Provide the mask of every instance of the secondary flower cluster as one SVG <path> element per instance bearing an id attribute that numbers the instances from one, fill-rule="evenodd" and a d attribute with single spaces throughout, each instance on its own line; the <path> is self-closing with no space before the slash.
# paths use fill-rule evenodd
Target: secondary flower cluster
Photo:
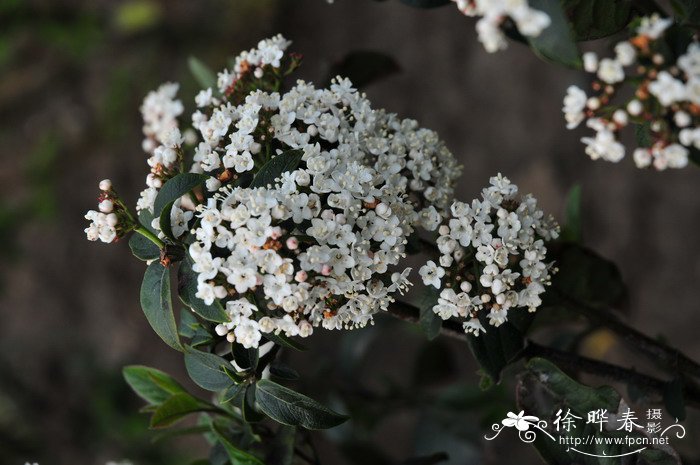
<path id="1" fill-rule="evenodd" d="M 641 19 L 632 38 L 618 43 L 614 48 L 615 58 L 600 58 L 593 52 L 584 53 L 584 70 L 597 76 L 592 85 L 593 93 L 590 97 L 581 88 L 570 86 L 564 99 L 563 112 L 569 129 L 575 128 L 583 121 L 596 132 L 595 137 L 584 137 L 585 151 L 593 159 L 601 159 L 612 162 L 619 162 L 625 155 L 625 146 L 617 140 L 620 130 L 632 123 L 636 124 L 638 134 L 644 134 L 641 140 L 645 146 L 636 148 L 633 153 L 634 162 L 640 169 L 652 166 L 659 171 L 668 168 L 682 168 L 687 166 L 690 150 L 700 149 L 700 44 L 692 41 L 684 54 L 676 58 L 664 40 L 665 31 L 672 25 L 672 20 L 653 15 Z M 634 85 L 634 96 L 618 103 L 612 102 L 625 83 Z"/>
<path id="2" fill-rule="evenodd" d="M 93 241 L 99 240 L 106 243 L 110 243 L 115 241 L 122 237 L 134 227 L 134 221 L 113 190 L 111 180 L 105 179 L 98 184 L 101 192 L 98 198 L 98 211 L 94 210 L 89 210 L 85 216 L 90 222 L 89 226 L 84 230 L 88 240 Z"/>
<path id="3" fill-rule="evenodd" d="M 507 48 L 506 38 L 501 28 L 506 20 L 510 19 L 517 27 L 519 33 L 528 37 L 536 37 L 551 24 L 551 18 L 544 12 L 531 8 L 526 0 L 511 0 L 507 1 L 495 0 L 453 0 L 463 14 L 471 17 L 476 16 L 482 17 L 478 20 L 476 28 L 479 38 L 487 52 L 492 53 Z"/>
<path id="4" fill-rule="evenodd" d="M 485 330 L 482 321 L 497 327 L 506 321 L 510 310 L 523 306 L 533 313 L 541 303 L 540 295 L 550 282 L 553 264 L 547 263 L 545 242 L 558 237 L 559 227 L 537 207 L 537 200 L 530 195 L 517 199 L 517 187 L 500 175 L 490 178 L 490 186 L 482 190 L 482 200 L 474 199 L 471 204 L 455 201 L 451 208 L 452 217 L 438 229 L 440 234 L 437 244 L 441 254 L 438 264 L 430 261 L 419 270 L 424 283 L 442 290 L 439 300 L 432 310 L 443 319 L 456 318 L 462 320 L 465 332 L 477 335 Z"/>

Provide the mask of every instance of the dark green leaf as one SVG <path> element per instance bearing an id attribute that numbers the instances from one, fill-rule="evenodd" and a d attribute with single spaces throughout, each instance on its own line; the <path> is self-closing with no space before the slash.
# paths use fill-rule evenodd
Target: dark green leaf
<path id="1" fill-rule="evenodd" d="M 207 411 L 214 410 L 212 406 L 186 393 L 180 393 L 172 396 L 158 407 L 155 411 L 151 419 L 150 426 L 153 428 L 160 428 L 170 426 L 190 414 L 202 411 Z"/>
<path id="2" fill-rule="evenodd" d="M 196 297 L 197 287 L 197 278 L 196 274 L 192 269 L 192 260 L 188 255 L 181 263 L 178 272 L 178 291 L 181 301 L 201 317 L 207 320 L 219 323 L 229 321 L 228 315 L 226 314 L 220 301 L 216 299 L 212 305 L 206 305 L 200 298 Z"/>
<path id="3" fill-rule="evenodd" d="M 138 233 L 133 233 L 129 240 L 129 246 L 134 256 L 141 260 L 146 261 L 155 260 L 160 258 L 160 248 L 150 240 Z"/>
<path id="4" fill-rule="evenodd" d="M 564 0 L 564 7 L 573 25 L 577 41 L 591 40 L 609 36 L 618 32 L 625 28 L 632 18 L 632 0 Z"/>
<path id="5" fill-rule="evenodd" d="M 700 26 L 700 4 L 695 0 L 675 0 L 671 3 L 673 3 L 679 13 L 683 23 L 693 26 Z"/>
<path id="6" fill-rule="evenodd" d="M 271 375 L 281 379 L 291 380 L 295 380 L 299 379 L 299 375 L 297 371 L 287 366 L 279 364 L 274 364 L 270 366 L 270 373 Z"/>
<path id="7" fill-rule="evenodd" d="M 566 222 L 561 234 L 562 240 L 577 243 L 581 243 L 582 239 L 581 202 L 581 189 L 580 185 L 576 185 L 569 191 L 566 202 Z"/>
<path id="8" fill-rule="evenodd" d="M 160 218 L 165 207 L 189 192 L 194 188 L 204 183 L 210 177 L 204 174 L 190 173 L 181 173 L 170 179 L 162 186 L 155 200 L 154 207 L 155 214 Z"/>
<path id="9" fill-rule="evenodd" d="M 602 307 L 619 306 L 626 297 L 627 291 L 619 271 L 615 264 L 605 259 L 588 249 L 572 244 L 566 244 L 553 251 L 553 257 L 560 272 L 554 275 L 551 288 L 546 291 L 545 298 L 548 305 L 560 305 L 567 306 L 576 302 L 595 307 Z"/>
<path id="10" fill-rule="evenodd" d="M 235 404 L 240 404 L 242 401 L 242 397 L 245 393 L 246 385 L 244 384 L 237 384 L 228 388 L 224 393 L 222 397 L 222 403 L 231 402 Z"/>
<path id="11" fill-rule="evenodd" d="M 246 388 L 245 393 L 242 398 L 241 409 L 243 416 L 244 420 L 249 423 L 258 422 L 264 418 L 262 414 L 258 411 L 255 404 L 256 400 L 256 390 L 255 385 L 250 384 Z"/>
<path id="12" fill-rule="evenodd" d="M 348 54 L 339 62 L 334 64 L 331 68 L 329 75 L 328 84 L 330 84 L 331 79 L 339 76 L 350 79 L 355 87 L 360 89 L 370 84 L 400 71 L 400 68 L 393 58 L 383 53 L 374 51 L 355 51 Z"/>
<path id="13" fill-rule="evenodd" d="M 638 146 L 641 147 L 651 147 L 652 143 L 652 137 L 651 135 L 650 124 L 646 122 L 642 124 L 634 124 L 634 128 Z"/>
<path id="14" fill-rule="evenodd" d="M 295 170 L 300 162 L 303 155 L 303 150 L 289 150 L 275 156 L 262 166 L 251 181 L 250 188 L 261 187 L 265 187 L 274 184 L 275 179 L 279 178 L 283 173 Z"/>
<path id="15" fill-rule="evenodd" d="M 683 393 L 683 384 L 682 379 L 677 377 L 664 386 L 663 397 L 664 403 L 667 410 L 671 415 L 679 421 L 683 421 L 686 417 L 685 406 L 685 401 Z"/>
<path id="16" fill-rule="evenodd" d="M 539 36 L 528 38 L 531 46 L 535 52 L 544 59 L 571 67 L 579 68 L 581 64 L 580 54 L 573 37 L 573 33 L 559 0 L 530 0 L 529 4 L 533 8 L 545 12 L 551 18 L 551 24 L 541 32 Z"/>
<path id="17" fill-rule="evenodd" d="M 418 8 L 434 8 L 444 6 L 452 3 L 452 0 L 399 0 L 403 3 L 410 6 Z"/>
<path id="18" fill-rule="evenodd" d="M 229 362 L 223 358 L 217 355 L 192 349 L 188 349 L 185 355 L 185 364 L 188 374 L 195 383 L 206 390 L 215 391 L 226 389 L 234 383 L 224 370 L 224 367 L 230 366 Z"/>
<path id="19" fill-rule="evenodd" d="M 216 74 L 197 58 L 191 56 L 188 60 L 188 64 L 190 71 L 200 86 L 204 89 L 211 88 L 215 91 L 217 91 L 217 79 Z"/>
<path id="20" fill-rule="evenodd" d="M 179 351 L 183 350 L 179 340 L 171 301 L 170 278 L 170 274 L 169 269 L 165 267 L 159 262 L 153 262 L 147 269 L 145 274 L 140 293 L 140 299 L 142 308 L 149 323 L 157 334 L 169 345 Z"/>
<path id="21" fill-rule="evenodd" d="M 122 373 L 126 381 L 133 390 L 142 398 L 151 404 L 160 404 L 175 394 L 186 392 L 184 388 L 168 374 L 156 369 L 144 366 L 136 365 L 123 367 Z"/>
<path id="22" fill-rule="evenodd" d="M 420 310 L 419 324 L 421 329 L 429 340 L 433 340 L 439 335 L 442 325 L 442 321 L 440 317 L 433 312 L 433 307 L 437 304 L 440 291 L 432 286 L 426 286 L 416 303 Z"/>
<path id="23" fill-rule="evenodd" d="M 232 465 L 264 465 L 263 462 L 253 455 L 237 447 L 227 436 L 224 430 L 219 426 L 215 424 L 212 424 L 212 431 L 218 440 L 220 444 L 222 444 L 230 460 Z"/>
<path id="24" fill-rule="evenodd" d="M 294 340 L 291 338 L 281 334 L 277 335 L 273 333 L 265 333 L 263 336 L 268 340 L 274 343 L 283 347 L 290 348 L 299 351 L 306 351 L 309 349 L 307 347 Z"/>
<path id="25" fill-rule="evenodd" d="M 268 454 L 265 461 L 267 464 L 274 465 L 292 465 L 294 456 L 294 449 L 296 433 L 296 428 L 284 425 L 281 425 L 271 442 Z"/>
<path id="26" fill-rule="evenodd" d="M 164 206 L 159 219 L 159 223 L 160 231 L 169 239 L 173 241 L 176 240 L 172 231 L 171 211 L 174 204 L 174 202 L 171 202 Z"/>
<path id="27" fill-rule="evenodd" d="M 335 412 L 308 397 L 268 380 L 261 380 L 256 385 L 256 398 L 259 408 L 267 415 L 280 423 L 292 426 L 301 426 L 307 429 L 325 429 L 334 427 L 346 421 L 348 417 Z"/>
<path id="28" fill-rule="evenodd" d="M 482 369 L 484 374 L 488 376 L 493 383 L 499 383 L 502 370 L 521 352 L 524 347 L 524 334 L 515 326 L 513 322 L 508 321 L 496 328 L 489 325 L 486 320 L 486 314 L 481 312 L 480 318 L 483 326 L 488 329 L 483 333 L 478 336 L 468 335 L 468 342 L 471 352 L 479 363 Z M 523 308 L 515 311 L 527 312 Z"/>
<path id="29" fill-rule="evenodd" d="M 232 353 L 235 363 L 243 370 L 250 370 L 254 371 L 257 367 L 259 358 L 258 348 L 254 348 L 246 349 L 240 344 L 234 342 L 232 345 Z"/>

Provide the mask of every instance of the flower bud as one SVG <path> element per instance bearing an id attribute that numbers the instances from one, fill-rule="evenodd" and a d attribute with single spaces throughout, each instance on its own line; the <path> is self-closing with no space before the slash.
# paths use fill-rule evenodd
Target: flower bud
<path id="1" fill-rule="evenodd" d="M 294 237 L 291 237 L 286 240 L 286 247 L 290 250 L 295 250 L 297 249 L 299 244 L 298 240 Z"/>
<path id="2" fill-rule="evenodd" d="M 114 206 L 113 202 L 109 199 L 103 199 L 99 204 L 99 210 L 103 213 L 111 213 L 113 210 Z"/>
<path id="3" fill-rule="evenodd" d="M 112 188 L 112 183 L 110 179 L 103 179 L 99 184 L 99 189 L 103 191 L 110 191 Z"/>

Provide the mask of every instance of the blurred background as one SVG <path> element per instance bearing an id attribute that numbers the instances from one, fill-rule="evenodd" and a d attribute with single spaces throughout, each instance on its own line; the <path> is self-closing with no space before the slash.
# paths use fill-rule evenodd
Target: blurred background
<path id="1" fill-rule="evenodd" d="M 83 212 L 96 206 L 97 181 L 109 176 L 121 194 L 133 204 L 145 182 L 146 156 L 142 153 L 139 105 L 146 92 L 167 79 L 181 82 L 180 97 L 190 109 L 197 85 L 187 69 L 187 56 L 196 56 L 214 69 L 225 67 L 226 59 L 279 31 L 294 42 L 292 49 L 306 56 L 299 76 L 321 83 L 332 65 L 352 50 L 377 50 L 394 57 L 403 71 L 365 89 L 372 102 L 438 131 L 465 167 L 457 198 L 465 201 L 475 197 L 491 175 L 501 172 L 539 199 L 545 210 L 562 219 L 566 193 L 577 183 L 583 188 L 584 242 L 618 264 L 631 291 L 627 313 L 631 324 L 653 336 L 661 335 L 695 359 L 700 358 L 698 288 L 700 260 L 698 184 L 700 171 L 697 167 L 659 173 L 637 170 L 628 159 L 616 165 L 588 160 L 579 141 L 582 132 L 566 131 L 560 109 L 567 85 L 586 86 L 582 75 L 541 61 L 526 48 L 512 42 L 508 51 L 488 55 L 477 41 L 473 22 L 451 6 L 432 10 L 410 9 L 397 1 L 337 0 L 333 6 L 321 0 L 91 0 L 1 0 L 0 9 L 0 353 L 0 463 L 95 464 L 127 458 L 138 464 L 181 464 L 203 455 L 207 447 L 196 439 L 153 443 L 146 416 L 137 414 L 140 403 L 121 379 L 121 366 L 144 363 L 168 371 L 188 386 L 180 356 L 162 344 L 144 319 L 137 298 L 144 265 L 130 255 L 126 241 L 110 246 L 85 241 Z M 305 373 L 303 390 L 356 415 L 351 424 L 314 437 L 323 463 L 399 463 L 409 457 L 449 449 L 452 464 L 504 463 L 516 453 L 522 463 L 539 463 L 535 452 L 517 441 L 486 442 L 481 437 L 512 405 L 511 387 L 504 385 L 482 394 L 475 365 L 465 345 L 447 340 L 426 344 L 419 331 L 406 324 L 381 318 L 376 327 L 347 335 L 327 334 L 312 338 L 315 348 L 292 362 Z M 600 334 L 583 347 L 590 355 L 624 363 L 629 356 L 610 335 Z"/>

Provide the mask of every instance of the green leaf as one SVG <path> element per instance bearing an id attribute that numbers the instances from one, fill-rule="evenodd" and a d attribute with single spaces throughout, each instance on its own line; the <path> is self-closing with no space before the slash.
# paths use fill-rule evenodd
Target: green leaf
<path id="1" fill-rule="evenodd" d="M 380 52 L 364 50 L 365 51 L 354 51 L 347 54 L 341 61 L 334 64 L 331 68 L 329 73 L 328 86 L 331 80 L 337 76 L 345 77 L 350 79 L 356 88 L 360 89 L 370 84 L 400 71 L 401 69 L 393 58 L 385 54 Z"/>
<path id="2" fill-rule="evenodd" d="M 440 317 L 432 311 L 433 307 L 437 304 L 440 291 L 432 286 L 426 286 L 416 303 L 420 310 L 419 325 L 428 340 L 433 340 L 439 335 L 442 325 L 442 321 Z"/>
<path id="3" fill-rule="evenodd" d="M 580 185 L 575 185 L 569 192 L 567 196 L 565 214 L 566 222 L 561 235 L 562 240 L 578 243 L 581 243 L 582 239 L 581 205 L 581 189 Z"/>
<path id="4" fill-rule="evenodd" d="M 155 411 L 151 419 L 150 424 L 151 428 L 160 428 L 170 426 L 190 414 L 203 411 L 210 411 L 215 410 L 213 406 L 198 399 L 186 393 L 180 393 L 174 395 L 161 404 Z"/>
<path id="5" fill-rule="evenodd" d="M 269 380 L 260 380 L 256 385 L 256 400 L 261 411 L 277 422 L 291 426 L 301 426 L 307 429 L 325 429 L 334 427 L 346 421 L 348 417 L 337 413 L 324 406 L 312 399 Z"/>
<path id="6" fill-rule="evenodd" d="M 129 246 L 134 256 L 139 259 L 145 261 L 155 260 L 160 258 L 160 248 L 150 240 L 140 234 L 135 232 L 131 236 L 129 240 Z"/>
<path id="7" fill-rule="evenodd" d="M 165 267 L 159 262 L 153 262 L 146 270 L 140 293 L 140 299 L 142 308 L 150 325 L 166 344 L 182 352 L 183 349 L 180 343 L 171 301 L 170 276 L 169 269 Z"/>
<path id="8" fill-rule="evenodd" d="M 399 0 L 403 3 L 409 6 L 426 9 L 429 8 L 434 8 L 444 6 L 452 3 L 452 0 Z"/>
<path id="9" fill-rule="evenodd" d="M 580 41 L 597 39 L 609 36 L 621 31 L 628 25 L 632 18 L 632 0 L 564 0 L 564 7 L 573 25 L 576 40 Z"/>
<path id="10" fill-rule="evenodd" d="M 213 304 L 209 305 L 205 304 L 200 298 L 196 297 L 197 287 L 197 275 L 192 269 L 192 260 L 188 255 L 181 263 L 178 272 L 178 293 L 181 301 L 187 306 L 204 319 L 218 323 L 227 322 L 229 318 L 219 300 L 215 300 Z"/>
<path id="11" fill-rule="evenodd" d="M 539 36 L 535 37 L 529 37 L 528 40 L 535 53 L 546 60 L 551 61 L 575 68 L 581 68 L 581 63 L 580 54 L 573 37 L 573 32 L 560 3 L 559 0 L 530 0 L 529 3 L 532 8 L 545 12 L 551 18 L 551 24 L 541 32 Z"/>
<path id="12" fill-rule="evenodd" d="M 289 150 L 273 157 L 264 165 L 260 169 L 255 175 L 249 187 L 252 188 L 269 186 L 274 184 L 275 179 L 279 178 L 283 173 L 295 170 L 300 163 L 303 155 L 303 150 Z"/>
<path id="13" fill-rule="evenodd" d="M 218 440 L 223 446 L 230 460 L 232 465 L 265 465 L 258 458 L 234 445 L 232 441 L 228 439 L 225 433 L 221 427 L 214 423 L 212 426 L 212 431 Z"/>
<path id="14" fill-rule="evenodd" d="M 246 386 L 245 384 L 237 384 L 230 387 L 226 390 L 222 396 L 221 403 L 225 403 L 232 402 L 235 404 L 240 404 L 242 401 L 242 396 L 245 392 Z"/>
<path id="15" fill-rule="evenodd" d="M 139 365 L 125 366 L 122 371 L 123 377 L 136 394 L 151 404 L 160 404 L 175 394 L 186 393 L 185 389 L 174 379 L 166 373 L 156 369 Z"/>
<path id="16" fill-rule="evenodd" d="M 172 231 L 171 212 L 174 202 L 170 202 L 164 207 L 162 211 L 159 219 L 159 223 L 160 231 L 169 239 L 173 241 L 176 240 Z"/>
<path id="17" fill-rule="evenodd" d="M 189 192 L 194 188 L 204 183 L 210 177 L 204 174 L 190 173 L 181 173 L 170 179 L 164 184 L 158 193 L 154 203 L 154 213 L 161 219 L 164 210 L 167 206 Z"/>
<path id="18" fill-rule="evenodd" d="M 200 86 L 204 89 L 211 88 L 215 91 L 217 91 L 217 76 L 213 71 L 197 58 L 190 56 L 188 59 L 188 64 L 190 71 Z"/>
<path id="19" fill-rule="evenodd" d="M 185 366 L 188 373 L 192 380 L 199 386 L 207 390 L 213 391 L 217 391 L 225 389 L 234 384 L 230 377 L 226 373 L 223 367 L 227 367 L 231 365 L 227 360 L 215 354 L 200 351 L 189 348 L 185 354 Z"/>
<path id="20" fill-rule="evenodd" d="M 678 11 L 683 23 L 693 26 L 700 26 L 700 4 L 695 0 L 673 0 L 672 3 Z"/>

